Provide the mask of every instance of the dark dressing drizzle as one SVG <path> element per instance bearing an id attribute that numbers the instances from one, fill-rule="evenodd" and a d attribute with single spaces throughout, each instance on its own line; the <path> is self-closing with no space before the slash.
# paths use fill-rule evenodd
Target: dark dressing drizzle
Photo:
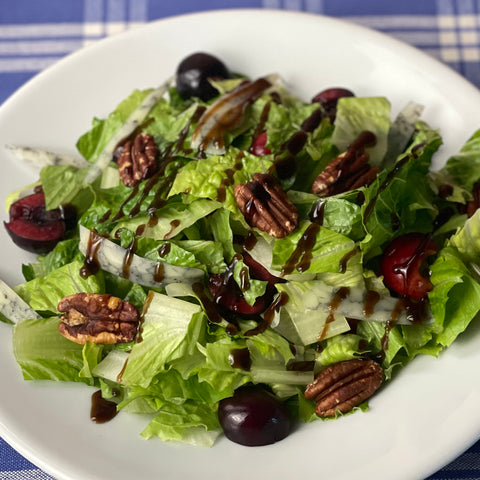
<path id="1" fill-rule="evenodd" d="M 90 416 L 91 420 L 97 423 L 104 423 L 109 421 L 115 417 L 117 413 L 117 404 L 111 401 L 107 400 L 102 397 L 102 392 L 99 390 L 92 395 L 91 402 L 91 407 Z"/>
<path id="2" fill-rule="evenodd" d="M 241 170 L 243 166 L 242 160 L 244 156 L 244 152 L 240 152 L 236 158 L 236 162 L 233 167 L 225 171 L 226 177 L 222 181 L 220 185 L 217 190 L 216 200 L 220 202 L 224 202 L 226 198 L 226 188 L 233 184 L 233 179 L 235 172 Z"/>
<path id="3" fill-rule="evenodd" d="M 80 270 L 80 274 L 82 278 L 87 279 L 90 275 L 94 275 L 100 270 L 100 264 L 97 257 L 100 246 L 102 241 L 105 237 L 97 233 L 95 229 L 91 229 L 90 232 L 86 250 L 84 263 Z"/>
<path id="4" fill-rule="evenodd" d="M 241 123 L 247 106 L 254 102 L 271 84 L 268 80 L 261 78 L 251 82 L 243 82 L 230 92 L 221 97 L 205 111 L 199 120 L 193 135 L 194 140 L 201 135 L 200 139 L 199 152 L 204 152 L 211 143 L 218 148 L 224 147 L 224 137 L 225 133 L 233 129 Z M 202 131 L 211 123 L 207 132 Z"/>
<path id="5" fill-rule="evenodd" d="M 138 226 L 135 233 L 135 237 L 126 249 L 122 267 L 122 274 L 123 278 L 129 278 L 131 265 L 137 246 L 137 239 L 145 233 L 146 228 L 152 228 L 159 222 L 157 210 L 166 204 L 165 196 L 172 184 L 179 167 L 174 167 L 172 172 L 167 176 L 165 176 L 166 169 L 173 161 L 182 148 L 192 123 L 197 122 L 206 109 L 199 105 L 181 132 L 177 140 L 167 146 L 161 156 L 162 160 L 156 173 L 145 182 L 141 191 L 138 184 L 132 188 L 130 193 L 120 206 L 118 211 L 110 221 L 115 222 L 125 216 L 124 208 L 138 195 L 135 203 L 127 215 L 131 218 L 138 214 L 150 192 L 155 188 L 154 197 L 147 209 L 148 221 Z M 80 271 L 81 276 L 85 278 L 97 272 L 100 268 L 97 256 L 101 238 L 93 228 L 90 235 L 84 264 Z M 161 282 L 164 277 L 164 266 L 158 263 L 152 276 L 156 282 Z M 172 220 L 171 229 L 165 237 L 168 238 L 179 224 L 179 220 Z M 112 213 L 108 210 L 100 220 L 100 223 L 109 219 Z M 148 124 L 142 124 L 137 128 L 143 128 Z"/>
<path id="6" fill-rule="evenodd" d="M 370 317 L 373 313 L 376 305 L 380 299 L 380 294 L 377 292 L 373 290 L 368 290 L 366 294 L 364 299 L 363 310 L 365 317 Z"/>
<path id="7" fill-rule="evenodd" d="M 256 138 L 262 133 L 265 127 L 265 125 L 268 119 L 269 114 L 271 107 L 271 103 L 267 102 L 264 106 L 262 110 L 259 122 L 256 127 L 252 138 L 252 143 L 249 148 L 250 153 L 253 149 L 253 146 Z"/>
<path id="8" fill-rule="evenodd" d="M 223 319 L 218 310 L 216 305 L 207 292 L 203 284 L 199 282 L 195 282 L 192 286 L 194 292 L 200 301 L 204 309 L 206 314 L 209 321 L 213 323 L 221 323 Z M 226 328 L 227 333 L 234 335 L 238 333 L 239 329 L 237 325 L 232 322 L 229 322 Z"/>
<path id="9" fill-rule="evenodd" d="M 134 237 L 126 249 L 126 251 L 123 262 L 122 269 L 122 274 L 123 278 L 128 279 L 130 276 L 130 269 L 137 247 L 137 237 Z"/>
<path id="10" fill-rule="evenodd" d="M 356 247 L 350 251 L 348 252 L 340 259 L 339 264 L 339 269 L 340 273 L 345 273 L 347 269 L 347 264 L 350 259 L 355 256 L 355 254 L 360 250 Z"/>
<path id="11" fill-rule="evenodd" d="M 250 371 L 251 367 L 251 360 L 250 353 L 248 348 L 240 348 L 238 349 L 231 349 L 229 355 L 229 362 L 232 367 L 235 368 L 241 369 L 246 371 Z"/>
<path id="12" fill-rule="evenodd" d="M 307 228 L 299 240 L 295 249 L 283 267 L 281 273 L 282 277 L 291 273 L 296 269 L 297 271 L 302 272 L 306 271 L 310 266 L 312 255 L 312 250 L 315 244 L 317 234 L 321 227 L 318 223 L 311 223 Z"/>
<path id="13" fill-rule="evenodd" d="M 320 333 L 317 341 L 320 342 L 325 338 L 328 331 L 329 325 L 331 323 L 335 320 L 335 314 L 342 301 L 350 294 L 350 288 L 346 287 L 341 287 L 336 291 L 329 304 L 328 309 L 329 312 L 322 329 Z"/>
<path id="14" fill-rule="evenodd" d="M 271 324 L 275 315 L 279 310 L 282 306 L 286 305 L 289 299 L 288 295 L 284 292 L 280 292 L 279 294 L 263 314 L 263 322 L 256 327 L 249 330 L 245 332 L 244 336 L 251 336 L 259 334 L 264 332 Z"/>
<path id="15" fill-rule="evenodd" d="M 287 372 L 288 371 L 307 372 L 313 370 L 315 365 L 315 361 L 292 361 L 294 362 L 289 362 L 286 367 Z"/>
<path id="16" fill-rule="evenodd" d="M 366 223 L 372 213 L 379 195 L 389 186 L 391 182 L 396 176 L 407 162 L 413 158 L 417 158 L 417 151 L 424 146 L 424 142 L 423 142 L 413 147 L 411 153 L 406 155 L 401 159 L 397 161 L 394 167 L 388 174 L 385 179 L 380 185 L 375 195 L 371 198 L 366 207 L 364 212 L 363 219 L 364 224 Z"/>

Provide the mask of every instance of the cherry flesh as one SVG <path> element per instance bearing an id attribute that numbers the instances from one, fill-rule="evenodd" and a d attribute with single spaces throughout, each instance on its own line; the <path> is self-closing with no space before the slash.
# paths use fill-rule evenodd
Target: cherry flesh
<path id="1" fill-rule="evenodd" d="M 230 277 L 223 274 L 213 274 L 209 280 L 209 290 L 217 306 L 221 310 L 223 314 L 228 316 L 234 313 L 246 318 L 258 316 L 266 310 L 273 300 L 275 291 L 273 285 L 267 285 L 265 294 L 257 298 L 253 305 L 250 305 L 245 298 L 241 289 L 235 281 L 232 276 Z"/>
<path id="2" fill-rule="evenodd" d="M 45 210 L 45 198 L 43 192 L 38 192 L 17 200 L 11 205 L 9 211 L 10 222 L 4 222 L 7 231 L 15 244 L 21 248 L 37 254 L 43 254 L 49 252 L 63 237 L 67 229 L 73 227 L 76 223 L 76 215 L 74 207 L 68 206 L 51 210 Z"/>
<path id="3" fill-rule="evenodd" d="M 181 61 L 177 68 L 176 75 L 176 84 L 177 90 L 180 96 L 185 99 L 196 97 L 206 101 L 210 100 L 218 95 L 218 90 L 213 87 L 208 80 L 209 78 L 220 79 L 226 79 L 231 76 L 226 66 L 217 58 L 209 54 L 203 53 L 196 53 L 187 57 Z"/>
<path id="4" fill-rule="evenodd" d="M 285 438 L 291 431 L 291 421 L 287 409 L 275 396 L 259 386 L 245 386 L 237 390 L 232 397 L 221 400 L 219 405 L 218 416 L 221 426 L 227 438 L 236 443 L 248 446 L 260 446 L 272 444 Z"/>
<path id="5" fill-rule="evenodd" d="M 267 142 L 267 132 L 263 132 L 255 138 L 253 142 L 251 147 L 251 151 L 254 155 L 258 156 L 262 156 L 267 155 L 272 153 L 270 149 L 265 146 Z"/>
<path id="6" fill-rule="evenodd" d="M 273 275 L 264 267 L 259 263 L 247 252 L 243 252 L 241 256 L 235 256 L 233 260 L 224 273 L 211 275 L 209 281 L 209 290 L 219 310 L 225 316 L 231 318 L 232 314 L 247 318 L 255 318 L 266 310 L 272 302 L 276 292 L 275 283 L 284 282 L 284 280 Z M 248 288 L 248 285 L 240 286 L 235 280 L 233 274 L 236 262 L 239 258 L 243 258 L 243 263 L 247 266 L 250 278 L 268 282 L 264 295 L 257 298 L 253 305 L 248 304 L 243 294 L 242 288 Z"/>
<path id="7" fill-rule="evenodd" d="M 432 284 L 428 278 L 422 274 L 422 266 L 427 258 L 437 252 L 437 248 L 430 236 L 415 232 L 402 235 L 393 240 L 384 252 L 381 262 L 381 270 L 386 286 L 400 295 L 409 297 L 414 300 L 420 300 L 426 296 L 429 291 L 433 288 Z"/>

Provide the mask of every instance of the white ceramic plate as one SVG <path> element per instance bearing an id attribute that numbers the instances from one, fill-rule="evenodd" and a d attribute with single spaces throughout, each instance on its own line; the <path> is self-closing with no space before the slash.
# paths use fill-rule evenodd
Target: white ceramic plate
<path id="1" fill-rule="evenodd" d="M 0 434 L 30 460 L 61 480 L 123 480 L 138 479 L 196 480 L 261 478 L 265 480 L 315 477 L 341 480 L 382 478 L 407 480 L 421 479 L 453 459 L 477 439 L 480 432 L 480 375 L 480 338 L 474 326 L 439 358 L 418 358 L 370 402 L 371 411 L 348 416 L 337 421 L 319 422 L 303 426 L 277 445 L 259 448 L 244 447 L 222 440 L 212 449 L 194 448 L 143 440 L 138 435 L 144 424 L 130 415 L 119 415 L 109 424 L 97 425 L 89 421 L 90 388 L 80 385 L 23 382 L 11 351 L 9 326 L 0 325 Z M 70 56 L 34 79 L 9 99 L 0 109 L 0 146 L 9 143 L 42 147 L 73 154 L 76 139 L 88 129 L 93 116 L 104 116 L 135 88 L 154 87 L 171 75 L 180 59 L 196 50 L 210 51 L 223 59 L 232 69 L 256 76 L 278 71 L 302 98 L 308 99 L 328 86 L 347 86 L 360 95 L 386 95 L 392 102 L 396 112 L 410 99 L 426 105 L 424 118 L 432 125 L 441 129 L 445 142 L 439 161 L 456 151 L 480 123 L 480 93 L 459 76 L 427 56 L 392 39 L 354 25 L 322 17 L 294 13 L 244 10 L 207 13 L 168 19 L 104 41 Z M 1 196 L 36 179 L 37 173 L 17 162 L 2 148 Z M 21 281 L 20 266 L 29 256 L 14 246 L 1 228 L 0 277 L 12 284 Z"/>

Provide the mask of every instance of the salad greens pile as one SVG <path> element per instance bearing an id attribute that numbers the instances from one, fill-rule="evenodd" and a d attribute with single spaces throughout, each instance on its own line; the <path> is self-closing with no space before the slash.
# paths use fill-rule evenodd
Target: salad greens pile
<path id="1" fill-rule="evenodd" d="M 442 143 L 440 134 L 418 118 L 418 108 L 408 107 L 394 120 L 387 98 L 340 98 L 334 123 L 326 114 L 295 156 L 295 173 L 279 182 L 299 212 L 299 227 L 285 238 L 274 238 L 247 223 L 235 200 L 234 186 L 250 181 L 255 172 L 270 172 L 285 144 L 320 105 L 297 99 L 278 78 L 269 78 L 273 85 L 245 108 L 241 122 L 224 132 L 224 150 L 208 149 L 201 156 L 191 143 L 197 120 L 193 118 L 199 106 L 209 107 L 214 100 L 182 99 L 173 85 L 131 93 L 106 119 L 94 118 L 91 129 L 78 139 L 79 160 L 37 152 L 43 164 L 38 184 L 43 188 L 47 210 L 70 204 L 78 210 L 78 227 L 36 262 L 22 266 L 25 282 L 12 288 L 2 284 L 1 319 L 12 324 L 14 353 L 25 379 L 81 382 L 101 389 L 103 397 L 116 402 L 119 410 L 146 416 L 143 436 L 210 446 L 221 431 L 217 415 L 219 401 L 232 396 L 237 388 L 248 383 L 266 384 L 288 407 L 292 415 L 304 423 L 316 419 L 314 402 L 304 398 L 303 391 L 322 367 L 353 358 L 380 358 L 386 381 L 418 354 L 439 355 L 468 325 L 480 310 L 480 212 L 467 218 L 464 207 L 472 198 L 472 190 L 480 178 L 480 130 L 473 134 L 461 150 L 436 172 L 430 172 L 432 158 Z M 108 293 L 133 303 L 142 313 L 141 339 L 123 345 L 77 344 L 58 334 L 58 303 L 65 296 L 80 292 Z M 439 252 L 428 260 L 433 289 L 428 293 L 428 319 L 414 323 L 405 311 L 394 323 L 391 315 L 398 298 L 384 286 L 378 267 L 383 251 L 394 238 L 409 232 L 430 233 Z M 365 130 L 373 132 L 378 142 L 366 152 L 380 173 L 371 185 L 322 199 L 323 221 L 317 232 L 307 265 L 296 263 L 292 272 L 282 272 L 312 221 L 309 214 L 320 199 L 310 191 L 315 177 Z M 275 296 L 288 294 L 288 301 L 271 311 L 270 326 L 251 334 L 263 319 L 235 317 L 236 331 L 231 332 L 232 318 L 213 319 L 204 298 L 210 276 L 229 270 L 249 306 L 265 294 L 269 282 L 251 277 L 242 256 L 246 239 L 255 236 L 247 254 L 283 282 L 275 284 Z M 148 178 L 135 188 L 123 185 L 115 159 L 115 148 L 140 125 L 141 131 L 153 135 L 163 172 L 154 186 Z M 97 233 L 99 270 L 82 276 L 92 231 Z M 269 153 L 254 155 L 250 150 L 258 124 L 263 121 Z M 375 290 L 381 296 L 373 313 L 367 316 L 363 307 L 365 292 Z M 248 348 L 250 368 L 239 368 L 232 360 L 232 352 Z M 241 78 L 213 82 L 222 96 L 240 84 Z M 333 313 L 330 301 L 339 287 L 349 287 L 349 294 Z M 15 192 L 7 197 L 7 207 L 26 192 Z M 311 369 L 299 371 L 291 365 L 309 362 Z M 157 265 L 163 265 L 162 278 L 156 278 Z M 18 146 L 14 151 L 21 156 L 27 152 Z M 199 294 L 198 284 L 205 285 L 203 296 Z M 261 119 L 268 104 L 268 119 Z M 125 257 L 133 258 L 125 269 Z"/>

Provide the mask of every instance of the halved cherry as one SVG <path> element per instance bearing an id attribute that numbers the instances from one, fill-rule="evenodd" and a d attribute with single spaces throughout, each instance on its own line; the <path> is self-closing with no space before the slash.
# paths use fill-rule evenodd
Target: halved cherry
<path id="1" fill-rule="evenodd" d="M 409 297 L 414 300 L 421 300 L 433 288 L 432 284 L 423 271 L 423 266 L 426 259 L 437 252 L 437 247 L 429 235 L 414 232 L 399 236 L 391 242 L 385 251 L 381 261 L 381 270 L 386 286 L 400 295 Z"/>
<path id="2" fill-rule="evenodd" d="M 38 192 L 22 198 L 12 204 L 9 210 L 10 221 L 4 223 L 8 233 L 16 245 L 28 251 L 39 254 L 47 253 L 62 239 L 67 228 L 66 223 L 68 220 L 69 226 L 76 222 L 71 218 L 75 215 L 73 207 L 60 209 L 46 210 L 45 205 L 45 198 L 43 192 Z"/>
<path id="3" fill-rule="evenodd" d="M 265 267 L 255 260 L 254 260 L 252 256 L 246 252 L 243 252 L 242 255 L 244 264 L 248 266 L 249 268 L 250 277 L 257 280 L 267 281 L 269 284 L 282 283 L 287 281 L 277 276 L 272 275 Z"/>
<path id="4" fill-rule="evenodd" d="M 262 156 L 267 155 L 272 153 L 270 149 L 266 148 L 267 138 L 267 134 L 265 131 L 260 134 L 254 139 L 251 147 L 251 151 L 254 155 L 258 156 Z"/>
<path id="5" fill-rule="evenodd" d="M 215 303 L 224 314 L 236 314 L 246 318 L 258 316 L 265 311 L 272 302 L 274 297 L 275 289 L 274 285 L 268 284 L 266 288 L 265 294 L 257 298 L 254 304 L 250 305 L 246 300 L 240 288 L 233 278 L 229 277 L 224 274 L 213 274 L 209 280 L 209 290 L 213 298 Z"/>

